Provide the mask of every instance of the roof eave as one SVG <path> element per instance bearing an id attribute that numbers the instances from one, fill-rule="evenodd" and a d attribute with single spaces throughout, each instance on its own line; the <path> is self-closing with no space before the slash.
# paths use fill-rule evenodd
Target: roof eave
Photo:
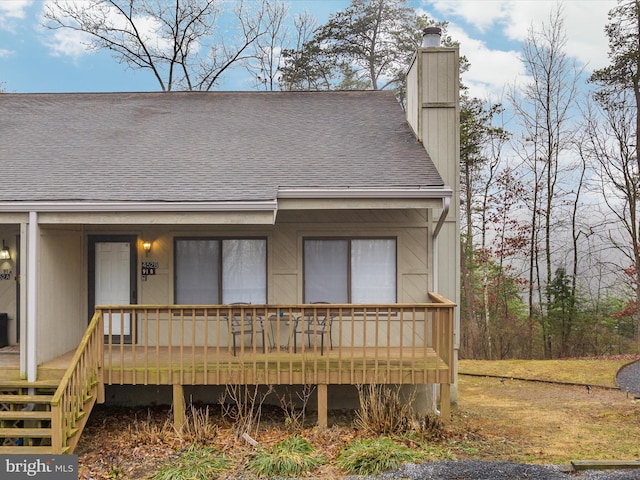
<path id="1" fill-rule="evenodd" d="M 453 190 L 447 187 L 433 186 L 417 186 L 419 187 L 385 188 L 352 188 L 348 187 L 336 188 L 313 188 L 279 187 L 277 195 L 279 199 L 362 199 L 435 199 L 450 198 L 453 194 Z"/>
<path id="2" fill-rule="evenodd" d="M 259 211 L 277 211 L 277 202 L 274 200 L 258 201 L 176 202 L 63 202 L 50 201 L 42 202 L 33 201 L 27 202 L 0 202 L 0 213 L 41 212 L 73 213 L 96 212 L 226 212 Z"/>

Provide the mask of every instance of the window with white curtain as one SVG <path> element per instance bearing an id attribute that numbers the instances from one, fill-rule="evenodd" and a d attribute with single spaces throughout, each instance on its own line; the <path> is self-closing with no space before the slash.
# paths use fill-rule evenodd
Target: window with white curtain
<path id="1" fill-rule="evenodd" d="M 304 303 L 323 301 L 333 303 L 396 303 L 396 239 L 379 239 L 359 238 L 357 239 L 304 239 Z"/>
<path id="2" fill-rule="evenodd" d="M 225 304 L 241 302 L 257 304 L 265 304 L 267 298 L 266 289 L 267 275 L 266 268 L 266 239 L 175 239 L 175 304 Z"/>

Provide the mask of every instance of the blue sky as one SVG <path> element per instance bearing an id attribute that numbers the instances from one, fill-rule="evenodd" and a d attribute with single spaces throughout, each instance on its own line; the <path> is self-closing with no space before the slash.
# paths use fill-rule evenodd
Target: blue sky
<path id="1" fill-rule="evenodd" d="M 449 33 L 461 43 L 461 52 L 471 61 L 471 69 L 463 79 L 471 88 L 473 94 L 482 98 L 500 97 L 506 87 L 525 78 L 520 55 L 521 45 L 531 27 L 535 28 L 548 19 L 551 11 L 560 4 L 564 10 L 567 39 L 566 52 L 588 71 L 604 66 L 607 61 L 607 44 L 603 29 L 607 21 L 607 12 L 616 4 L 616 0 L 565 0 L 560 3 L 554 0 L 409 0 L 410 5 L 437 20 L 450 21 Z M 88 92 L 113 91 L 156 91 L 159 87 L 149 71 L 132 71 L 119 64 L 107 52 L 89 52 L 83 49 L 77 39 L 68 33 L 55 35 L 40 26 L 42 11 L 48 0 L 0 0 L 0 86 L 7 92 Z M 288 0 L 292 13 L 306 10 L 316 16 L 320 24 L 327 20 L 329 14 L 347 6 L 349 0 Z M 246 72 L 239 70 L 225 77 L 221 90 L 250 90 L 251 86 Z"/>

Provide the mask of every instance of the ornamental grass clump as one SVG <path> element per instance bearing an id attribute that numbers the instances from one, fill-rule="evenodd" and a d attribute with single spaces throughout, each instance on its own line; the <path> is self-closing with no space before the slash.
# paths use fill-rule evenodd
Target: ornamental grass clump
<path id="1" fill-rule="evenodd" d="M 423 453 L 411 449 L 403 445 L 396 444 L 390 439 L 385 437 L 375 439 L 357 440 L 352 443 L 343 449 L 336 461 L 336 465 L 349 474 L 368 476 L 375 475 L 388 470 L 396 469 L 401 465 L 405 463 L 416 463 L 424 460 Z"/>
<path id="2" fill-rule="evenodd" d="M 285 478 L 296 477 L 304 475 L 326 463 L 326 459 L 321 455 L 316 453 L 315 449 L 309 442 L 298 435 L 296 435 L 277 444 L 270 449 L 265 449 L 260 451 L 249 461 L 248 466 L 250 470 L 261 478 L 272 478 L 276 477 Z"/>
<path id="3" fill-rule="evenodd" d="M 409 396 L 403 397 L 400 386 L 392 386 L 376 384 L 367 385 L 357 385 L 360 407 L 357 411 L 355 422 L 357 426 L 372 435 L 392 436 L 410 431 L 414 425 L 415 416 L 413 408 L 413 404 L 416 394 L 412 392 Z"/>
<path id="4" fill-rule="evenodd" d="M 232 465 L 232 461 L 223 454 L 210 447 L 200 447 L 193 445 L 174 461 L 163 466 L 152 476 L 152 480 L 209 480 L 216 477 Z"/>

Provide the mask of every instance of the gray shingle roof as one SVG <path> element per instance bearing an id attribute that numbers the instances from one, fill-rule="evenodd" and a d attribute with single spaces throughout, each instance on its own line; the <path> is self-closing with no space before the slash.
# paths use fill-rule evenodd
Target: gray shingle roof
<path id="1" fill-rule="evenodd" d="M 443 182 L 423 147 L 415 138 L 404 117 L 404 113 L 391 92 L 298 92 L 258 93 L 254 92 L 55 94 L 0 94 L 0 162 L 8 167 L 0 177 L 0 201 L 152 201 L 183 202 L 188 201 L 275 200 L 278 187 L 415 187 L 442 186 Z"/>

